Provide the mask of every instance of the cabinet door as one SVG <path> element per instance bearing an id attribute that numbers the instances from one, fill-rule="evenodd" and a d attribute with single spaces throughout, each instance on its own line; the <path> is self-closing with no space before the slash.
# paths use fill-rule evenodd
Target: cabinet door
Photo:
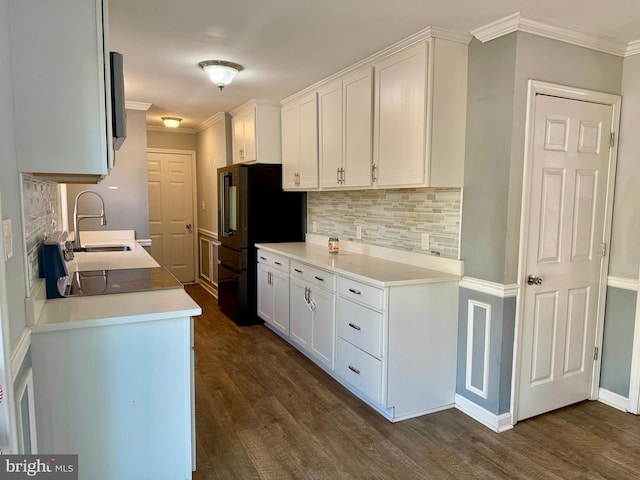
<path id="1" fill-rule="evenodd" d="M 344 180 L 342 186 L 351 187 L 362 187 L 371 185 L 372 173 L 372 134 L 373 112 L 373 77 L 371 68 L 366 68 L 346 76 L 343 80 L 343 112 L 344 130 L 343 144 L 344 152 L 343 156 Z"/>
<path id="2" fill-rule="evenodd" d="M 305 300 L 305 290 L 308 285 L 304 283 L 292 279 L 290 290 L 290 337 L 302 350 L 309 351 L 311 313 Z"/>
<path id="3" fill-rule="evenodd" d="M 342 144 L 343 125 L 342 120 L 342 80 L 337 80 L 318 91 L 318 113 L 319 117 L 318 134 L 320 181 L 320 187 L 333 187 L 342 186 L 343 149 Z"/>
<path id="4" fill-rule="evenodd" d="M 290 332 L 289 307 L 289 274 L 274 269 L 272 272 L 272 276 L 271 280 L 273 293 L 273 307 L 272 324 L 288 337 Z"/>
<path id="5" fill-rule="evenodd" d="M 266 322 L 273 324 L 274 296 L 273 287 L 270 280 L 271 279 L 272 271 L 268 267 L 261 263 L 259 263 L 257 267 L 258 271 L 257 288 L 257 315 Z"/>
<path id="6" fill-rule="evenodd" d="M 282 161 L 283 189 L 295 189 L 298 187 L 297 182 L 297 176 L 299 168 L 300 154 L 300 132 L 299 109 L 297 104 L 293 103 L 283 107 L 281 113 L 282 135 Z"/>
<path id="7" fill-rule="evenodd" d="M 310 350 L 311 354 L 322 364 L 331 370 L 334 370 L 335 354 L 335 294 L 326 291 L 316 287 L 312 287 L 310 296 L 315 306 L 311 318 L 311 327 Z"/>
<path id="8" fill-rule="evenodd" d="M 401 51 L 374 65 L 375 73 L 374 152 L 374 163 L 376 167 L 377 185 L 384 186 L 416 185 L 424 183 L 426 126 L 427 44 L 424 42 Z"/>
<path id="9" fill-rule="evenodd" d="M 42 1 L 11 1 L 9 10 L 3 8 L 3 14 L 9 14 L 6 44 L 10 45 L 14 104 L 19 107 L 14 110 L 15 140 L 19 171 L 40 173 L 86 175 L 91 183 L 106 174 L 108 153 L 112 150 L 107 105 L 104 99 L 110 99 L 110 92 L 105 79 L 109 77 L 109 63 L 105 61 L 104 31 L 109 29 L 104 23 L 106 6 L 101 0 L 66 0 Z"/>
<path id="10" fill-rule="evenodd" d="M 300 125 L 299 129 L 300 139 L 299 180 L 299 188 L 304 189 L 314 189 L 318 187 L 318 166 L 317 105 L 316 93 L 300 99 L 299 106 L 299 119 Z"/>
<path id="11" fill-rule="evenodd" d="M 232 160 L 233 164 L 242 163 L 244 160 L 244 122 L 242 116 L 232 118 L 232 131 L 233 135 L 232 142 Z"/>
<path id="12" fill-rule="evenodd" d="M 244 136 L 244 162 L 257 161 L 256 138 L 256 114 L 255 107 L 253 107 L 243 116 Z"/>

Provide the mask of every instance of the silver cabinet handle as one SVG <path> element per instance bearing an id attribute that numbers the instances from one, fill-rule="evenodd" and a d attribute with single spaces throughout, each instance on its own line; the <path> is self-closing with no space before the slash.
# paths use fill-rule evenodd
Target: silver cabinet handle
<path id="1" fill-rule="evenodd" d="M 266 257 L 260 256 L 259 258 L 262 260 L 266 261 L 267 260 Z"/>
<path id="2" fill-rule="evenodd" d="M 352 323 L 348 323 L 349 326 L 354 329 L 358 331 L 362 330 L 361 329 L 361 327 Z"/>
<path id="3" fill-rule="evenodd" d="M 325 282 L 323 281 L 325 281 L 324 278 L 317 276 L 314 277 L 314 278 L 319 281 Z"/>
<path id="4" fill-rule="evenodd" d="M 277 261 L 274 262 L 274 263 L 279 266 L 282 266 L 282 263 Z"/>
<path id="5" fill-rule="evenodd" d="M 294 268 L 294 271 L 298 273 L 302 273 L 302 270 L 298 269 L 299 268 Z"/>
<path id="6" fill-rule="evenodd" d="M 361 295 L 361 291 L 355 289 L 349 288 L 348 291 L 356 295 Z"/>
<path id="7" fill-rule="evenodd" d="M 374 184 L 377 180 L 377 165 L 373 164 L 372 167 L 372 181 Z"/>
<path id="8" fill-rule="evenodd" d="M 360 370 L 350 365 L 349 364 L 348 368 L 355 373 L 359 375 L 361 374 Z"/>

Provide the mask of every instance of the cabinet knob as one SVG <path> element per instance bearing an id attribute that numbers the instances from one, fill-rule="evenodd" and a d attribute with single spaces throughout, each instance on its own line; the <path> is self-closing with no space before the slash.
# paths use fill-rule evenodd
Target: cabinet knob
<path id="1" fill-rule="evenodd" d="M 282 263 L 277 261 L 274 262 L 274 263 L 279 266 L 282 266 Z"/>
<path id="2" fill-rule="evenodd" d="M 356 368 L 351 365 L 348 366 L 349 370 L 350 370 L 355 373 L 359 375 L 360 375 L 360 370 Z"/>
<path id="3" fill-rule="evenodd" d="M 314 278 L 319 281 L 320 281 L 324 282 L 324 278 L 317 276 L 314 277 Z"/>
<path id="4" fill-rule="evenodd" d="M 361 291 L 351 288 L 349 288 L 348 291 L 356 295 L 361 295 Z"/>
<path id="5" fill-rule="evenodd" d="M 347 324 L 352 328 L 358 331 L 362 330 L 361 329 L 361 327 L 355 324 L 351 323 Z"/>

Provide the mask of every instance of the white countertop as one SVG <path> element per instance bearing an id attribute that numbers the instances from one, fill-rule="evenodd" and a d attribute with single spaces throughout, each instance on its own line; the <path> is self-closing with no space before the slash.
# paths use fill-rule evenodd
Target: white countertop
<path id="1" fill-rule="evenodd" d="M 33 333 L 48 331 L 78 328 L 103 326 L 196 316 L 202 313 L 200 306 L 196 304 L 183 289 L 167 289 L 154 291 L 80 297 L 73 297 L 47 300 L 36 325 L 32 327 Z"/>
<path id="2" fill-rule="evenodd" d="M 99 270 L 108 270 L 158 267 L 159 265 L 135 239 L 134 231 L 130 230 L 122 231 L 81 231 L 81 242 L 83 247 L 92 246 L 126 245 L 132 250 L 117 252 L 75 252 L 73 260 L 67 264 L 68 272 Z"/>
<path id="3" fill-rule="evenodd" d="M 57 330 L 103 326 L 196 316 L 202 313 L 200 306 L 181 288 L 103 295 L 46 299 L 35 325 L 31 326 L 33 333 Z M 130 251 L 95 253 L 79 252 L 75 254 L 75 259 L 67 265 L 69 271 L 110 270 L 134 268 L 150 268 L 160 266 L 134 239 L 132 230 L 131 234 L 107 232 L 89 232 L 81 231 L 82 246 L 126 244 L 132 247 Z"/>
<path id="4" fill-rule="evenodd" d="M 291 242 L 289 243 L 276 243 L 256 244 L 256 248 L 261 248 L 276 254 L 280 254 L 317 267 L 329 269 L 337 273 L 377 286 L 384 287 L 452 281 L 460 281 L 460 276 L 407 264 L 342 250 L 336 254 L 329 253 L 327 246 L 304 242 Z"/>

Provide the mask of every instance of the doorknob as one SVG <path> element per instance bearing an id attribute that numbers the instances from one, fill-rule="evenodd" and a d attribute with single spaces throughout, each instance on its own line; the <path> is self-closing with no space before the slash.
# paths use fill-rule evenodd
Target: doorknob
<path id="1" fill-rule="evenodd" d="M 192 226 L 190 223 L 188 224 L 186 224 L 186 228 L 189 230 L 191 230 Z"/>
<path id="2" fill-rule="evenodd" d="M 527 278 L 527 284 L 530 285 L 534 285 L 538 286 L 542 284 L 542 279 L 543 278 L 532 275 L 529 275 Z"/>

